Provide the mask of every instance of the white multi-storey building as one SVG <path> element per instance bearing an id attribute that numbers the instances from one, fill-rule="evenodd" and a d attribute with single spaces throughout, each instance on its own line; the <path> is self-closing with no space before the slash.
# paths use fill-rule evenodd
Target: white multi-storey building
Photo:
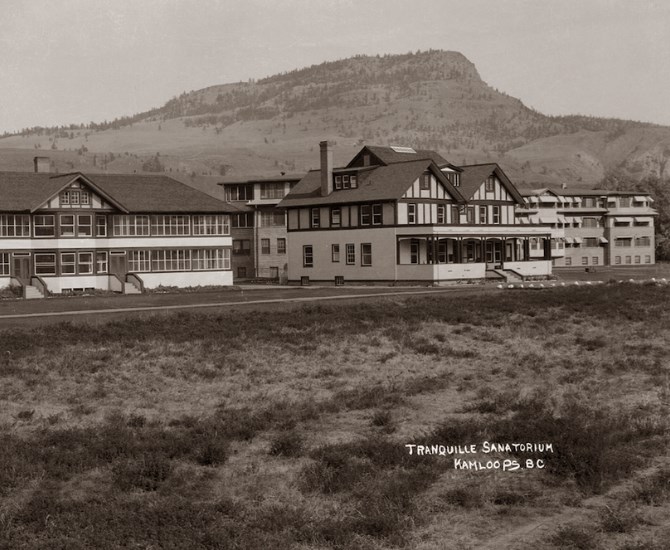
<path id="1" fill-rule="evenodd" d="M 103 289 L 129 293 L 160 286 L 232 285 L 230 221 L 231 206 L 166 176 L 94 174 L 54 174 L 48 172 L 49 160 L 38 156 L 35 160 L 35 172 L 0 172 L 0 286 L 22 286 L 25 296 L 35 297 L 81 289 Z"/>

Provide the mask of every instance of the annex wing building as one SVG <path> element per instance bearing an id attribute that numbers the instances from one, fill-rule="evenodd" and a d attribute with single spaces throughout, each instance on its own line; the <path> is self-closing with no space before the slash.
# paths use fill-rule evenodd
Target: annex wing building
<path id="1" fill-rule="evenodd" d="M 454 167 L 436 152 L 405 147 L 387 147 L 365 146 L 345 167 L 334 167 L 331 147 L 328 142 L 320 142 L 320 169 L 308 172 L 278 205 L 287 210 L 288 252 L 288 282 L 324 281 L 342 283 L 346 281 L 385 282 L 440 282 L 484 279 L 489 275 L 511 279 L 515 277 L 545 277 L 551 274 L 551 230 L 547 226 L 520 224 L 514 210 L 524 204 L 524 199 L 497 164 Z M 538 258 L 530 255 L 531 238 L 542 242 L 542 255 Z"/>
<path id="2" fill-rule="evenodd" d="M 35 172 L 0 172 L 0 287 L 11 285 L 23 287 L 25 297 L 37 297 L 75 290 L 98 289 L 130 293 L 162 286 L 232 285 L 230 219 L 235 207 L 163 175 L 50 173 L 48 157 L 36 157 Z"/>

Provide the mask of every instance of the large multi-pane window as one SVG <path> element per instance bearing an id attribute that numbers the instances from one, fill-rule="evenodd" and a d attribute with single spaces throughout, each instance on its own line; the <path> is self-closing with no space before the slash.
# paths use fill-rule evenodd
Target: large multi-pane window
<path id="1" fill-rule="evenodd" d="M 501 223 L 500 212 L 500 206 L 496 205 L 492 207 L 492 223 L 495 224 L 499 224 Z"/>
<path id="2" fill-rule="evenodd" d="M 88 214 L 75 215 L 73 214 L 62 214 L 59 218 L 59 235 L 62 237 L 72 237 L 77 236 L 81 237 L 88 236 L 92 236 L 92 216 Z"/>
<path id="3" fill-rule="evenodd" d="M 30 217 L 27 215 L 8 215 L 4 214 L 0 216 L 0 237 L 30 237 Z"/>
<path id="4" fill-rule="evenodd" d="M 191 250 L 153 250 L 151 254 L 151 267 L 152 271 L 189 271 L 191 268 Z"/>
<path id="5" fill-rule="evenodd" d="M 36 237 L 47 236 L 55 236 L 55 215 L 35 215 L 33 220 L 34 228 L 34 234 Z"/>
<path id="6" fill-rule="evenodd" d="M 253 185 L 249 184 L 244 184 L 240 185 L 225 185 L 225 201 L 232 201 L 253 200 Z"/>
<path id="7" fill-rule="evenodd" d="M 248 213 L 234 214 L 232 216 L 232 228 L 249 228 L 253 227 L 253 213 L 247 212 Z"/>
<path id="8" fill-rule="evenodd" d="M 65 191 L 61 192 L 60 197 L 60 205 L 72 205 L 76 206 L 80 205 L 86 205 L 90 204 L 90 193 L 85 190 L 70 189 Z"/>
<path id="9" fill-rule="evenodd" d="M 260 219 L 260 225 L 263 227 L 281 227 L 285 226 L 285 216 L 284 212 L 262 212 Z"/>
<path id="10" fill-rule="evenodd" d="M 96 215 L 96 235 L 99 237 L 107 237 L 107 220 L 106 216 L 102 215 Z"/>
<path id="11" fill-rule="evenodd" d="M 650 246 L 651 244 L 651 238 L 648 236 L 644 236 L 635 239 L 635 246 Z"/>
<path id="12" fill-rule="evenodd" d="M 81 237 L 82 236 L 92 236 L 92 216 L 89 214 L 81 214 L 77 216 L 77 235 Z"/>
<path id="13" fill-rule="evenodd" d="M 151 217 L 151 234 L 161 236 L 190 235 L 190 229 L 189 216 L 183 215 L 155 215 Z"/>
<path id="14" fill-rule="evenodd" d="M 61 215 L 59 220 L 60 224 L 60 236 L 64 237 L 73 236 L 75 235 L 75 215 Z"/>
<path id="15" fill-rule="evenodd" d="M 237 240 L 233 240 L 233 255 L 250 255 L 251 241 L 247 239 L 243 239 Z"/>
<path id="16" fill-rule="evenodd" d="M 615 241 L 615 247 L 631 247 L 632 243 L 632 238 L 616 238 Z"/>
<path id="17" fill-rule="evenodd" d="M 627 208 L 631 206 L 631 197 L 620 197 L 619 200 L 619 207 L 623 208 Z"/>
<path id="18" fill-rule="evenodd" d="M 6 276 L 10 275 L 10 253 L 0 253 L 0 275 Z"/>
<path id="19" fill-rule="evenodd" d="M 583 246 L 586 247 L 597 247 L 598 245 L 598 238 L 594 237 L 587 237 L 583 238 Z"/>
<path id="20" fill-rule="evenodd" d="M 150 235 L 149 215 L 115 215 L 113 218 L 113 236 L 146 236 Z"/>
<path id="21" fill-rule="evenodd" d="M 331 215 L 331 226 L 334 227 L 340 227 L 341 223 L 341 211 L 340 207 L 331 207 L 330 213 Z"/>
<path id="22" fill-rule="evenodd" d="M 35 275 L 56 275 L 56 254 L 52 253 L 36 253 L 34 257 L 35 267 Z"/>
<path id="23" fill-rule="evenodd" d="M 151 271 L 150 252 L 149 250 L 134 250 L 129 252 L 129 260 L 128 264 L 130 272 L 147 272 Z"/>
<path id="24" fill-rule="evenodd" d="M 284 183 L 261 183 L 261 199 L 280 199 L 284 197 L 285 191 L 285 187 Z"/>
<path id="25" fill-rule="evenodd" d="M 230 217 L 227 215 L 196 215 L 192 217 L 193 221 L 193 235 L 230 235 Z"/>
<path id="26" fill-rule="evenodd" d="M 93 252 L 79 252 L 78 255 L 77 269 L 79 274 L 93 274 Z"/>
<path id="27" fill-rule="evenodd" d="M 360 225 L 371 225 L 371 205 L 360 205 Z"/>
<path id="28" fill-rule="evenodd" d="M 230 249 L 197 249 L 191 251 L 192 269 L 196 271 L 211 270 L 230 270 Z"/>
<path id="29" fill-rule="evenodd" d="M 61 274 L 65 275 L 72 274 L 76 274 L 76 253 L 61 253 Z"/>

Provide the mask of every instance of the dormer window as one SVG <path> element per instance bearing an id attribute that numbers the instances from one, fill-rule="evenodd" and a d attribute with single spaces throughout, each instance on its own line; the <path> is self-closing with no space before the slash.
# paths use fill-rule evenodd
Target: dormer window
<path id="1" fill-rule="evenodd" d="M 342 176 L 334 176 L 335 184 L 335 189 L 337 190 L 341 190 L 342 188 Z"/>
<path id="2" fill-rule="evenodd" d="M 343 182 L 343 188 L 345 189 L 349 189 L 350 187 L 350 176 L 348 175 L 344 175 L 342 176 Z"/>
<path id="3" fill-rule="evenodd" d="M 351 175 L 350 178 L 351 188 L 357 188 L 357 176 L 355 175 Z"/>

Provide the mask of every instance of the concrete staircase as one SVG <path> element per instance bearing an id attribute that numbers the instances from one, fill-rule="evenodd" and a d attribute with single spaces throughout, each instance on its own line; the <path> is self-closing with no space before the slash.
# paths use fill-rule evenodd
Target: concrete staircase
<path id="1" fill-rule="evenodd" d="M 44 298 L 44 296 L 37 287 L 30 285 L 25 285 L 23 288 L 23 297 L 26 299 L 33 299 Z"/>
<path id="2" fill-rule="evenodd" d="M 126 294 L 141 294 L 141 289 L 140 289 L 131 282 L 124 282 L 123 285 L 123 293 Z"/>
<path id="3" fill-rule="evenodd" d="M 495 269 L 491 271 L 493 271 L 502 277 L 506 282 L 511 284 L 514 283 L 523 283 L 523 278 L 518 275 L 510 270 L 499 269 Z"/>

